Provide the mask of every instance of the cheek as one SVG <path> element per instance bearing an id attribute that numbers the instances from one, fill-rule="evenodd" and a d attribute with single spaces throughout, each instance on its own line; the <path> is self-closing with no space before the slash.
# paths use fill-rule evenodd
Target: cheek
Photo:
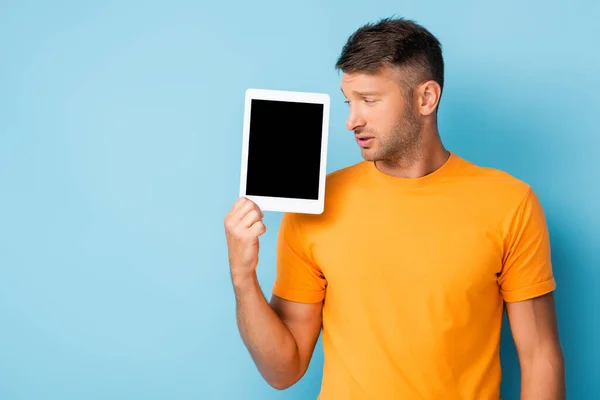
<path id="1" fill-rule="evenodd" d="M 369 119 L 367 120 L 374 130 L 383 135 L 387 135 L 391 130 L 401 122 L 401 114 L 396 107 L 392 107 L 388 104 L 383 103 L 381 104 L 376 104 L 370 107 L 368 111 Z"/>

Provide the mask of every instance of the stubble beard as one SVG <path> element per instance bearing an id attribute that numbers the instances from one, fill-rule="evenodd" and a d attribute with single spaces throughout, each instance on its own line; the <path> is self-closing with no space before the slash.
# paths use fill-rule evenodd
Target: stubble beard
<path id="1" fill-rule="evenodd" d="M 418 156 L 421 143 L 421 125 L 415 116 L 412 110 L 408 110 L 407 114 L 399 124 L 394 127 L 387 138 L 376 137 L 377 147 L 372 149 L 362 149 L 362 156 L 367 161 L 391 163 L 410 163 L 416 160 Z"/>

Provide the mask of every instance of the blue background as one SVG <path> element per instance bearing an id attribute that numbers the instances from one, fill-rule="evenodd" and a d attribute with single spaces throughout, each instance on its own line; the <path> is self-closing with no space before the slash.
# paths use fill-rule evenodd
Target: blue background
<path id="1" fill-rule="evenodd" d="M 598 160 L 600 103 L 599 3 L 542 1 L 464 2 L 332 1 L 272 2 L 96 2 L 85 5 L 72 1 L 37 2 L 3 0 L 0 9 L 0 377 L 0 399 L 310 399 L 318 394 L 323 357 L 320 343 L 305 378 L 288 391 L 278 392 L 262 381 L 238 335 L 222 220 L 238 195 L 244 90 L 249 87 L 325 92 L 332 96 L 328 173 L 361 160 L 359 150 L 344 125 L 347 112 L 334 63 L 348 35 L 363 23 L 392 15 L 405 16 L 425 25 L 443 41 L 447 81 L 440 111 L 440 126 L 445 145 L 471 161 L 505 170 L 533 185 L 547 211 L 558 287 L 556 292 L 570 399 L 592 399 L 600 392 L 598 368 L 600 253 L 600 164 Z M 274 276 L 274 245 L 280 213 L 266 213 L 268 231 L 262 239 L 259 278 L 268 296 Z M 518 399 L 520 370 L 508 329 L 503 334 L 504 398 Z"/>

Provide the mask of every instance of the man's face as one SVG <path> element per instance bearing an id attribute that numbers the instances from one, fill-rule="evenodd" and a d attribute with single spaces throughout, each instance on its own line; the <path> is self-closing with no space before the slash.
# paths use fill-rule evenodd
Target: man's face
<path id="1" fill-rule="evenodd" d="M 421 126 L 413 110 L 413 106 L 405 97 L 400 85 L 398 73 L 390 69 L 383 69 L 378 74 L 344 73 L 342 77 L 342 91 L 349 105 L 349 115 L 345 126 L 354 132 L 363 157 L 366 161 L 396 161 L 412 153 L 419 142 Z"/>

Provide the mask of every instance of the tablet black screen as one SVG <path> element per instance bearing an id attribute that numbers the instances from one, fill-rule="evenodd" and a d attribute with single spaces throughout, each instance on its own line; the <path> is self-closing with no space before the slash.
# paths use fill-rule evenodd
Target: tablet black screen
<path id="1" fill-rule="evenodd" d="M 249 136 L 246 193 L 249 195 L 318 200 L 323 118 L 324 108 L 323 104 L 253 99 L 251 106 Z"/>

